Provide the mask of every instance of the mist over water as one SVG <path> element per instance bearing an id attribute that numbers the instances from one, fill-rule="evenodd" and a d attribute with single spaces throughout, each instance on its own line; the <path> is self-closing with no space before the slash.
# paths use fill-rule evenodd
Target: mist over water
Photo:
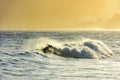
<path id="1" fill-rule="evenodd" d="M 40 39 L 32 40 L 29 41 L 26 46 L 24 44 L 24 49 L 26 49 L 27 48 L 29 52 L 32 48 L 33 51 L 33 49 L 37 51 L 42 51 L 40 52 L 47 54 L 45 53 L 50 54 L 54 54 L 65 57 L 78 58 L 84 58 L 99 59 L 109 57 L 113 55 L 113 54 L 112 50 L 109 49 L 107 45 L 106 45 L 102 42 L 98 40 L 86 39 L 79 39 L 64 42 L 55 40 L 56 39 L 53 39 L 41 37 Z M 32 46 L 31 48 L 31 44 L 32 42 Z"/>
<path id="2" fill-rule="evenodd" d="M 119 37 L 120 32 L 116 32 L 108 31 L 99 32 L 95 31 L 89 31 L 69 32 L 9 32 L 1 31 L 0 34 L 0 80 L 69 80 L 97 80 L 119 80 L 120 70 L 119 71 L 120 65 L 119 63 L 120 59 L 120 47 L 119 49 L 120 43 L 120 35 Z M 82 43 L 87 40 L 87 42 L 88 42 L 92 40 L 94 43 L 94 39 L 95 41 L 105 43 L 105 45 L 115 54 L 111 57 L 109 57 L 102 59 L 82 59 L 68 58 L 59 56 L 52 54 L 47 54 L 43 53 L 40 49 L 45 47 L 47 44 L 51 44 L 57 48 L 65 49 L 63 48 L 66 46 L 70 48 L 68 49 L 73 49 L 73 48 L 77 50 L 84 47 Z M 103 45 L 102 48 L 104 47 Z"/>

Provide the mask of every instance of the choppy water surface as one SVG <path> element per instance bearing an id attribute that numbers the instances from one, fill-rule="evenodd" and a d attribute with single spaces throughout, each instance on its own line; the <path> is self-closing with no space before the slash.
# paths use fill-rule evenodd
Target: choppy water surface
<path id="1" fill-rule="evenodd" d="M 120 78 L 120 46 L 120 35 L 119 37 L 120 32 L 110 31 L 102 31 L 104 32 L 98 31 L 84 31 L 64 32 L 41 32 L 30 32 L 10 31 L 12 32 L 6 31 L 0 31 L 0 80 L 119 80 Z M 108 45 L 110 49 L 114 52 L 114 55 L 111 57 L 103 59 L 78 59 L 61 57 L 56 55 L 50 54 L 52 55 L 42 53 L 42 52 L 38 50 L 40 47 L 44 47 L 45 44 L 51 44 L 51 43 L 57 46 L 59 46 L 59 42 L 61 43 L 78 41 L 84 39 L 88 39 L 88 38 L 102 41 L 103 42 Z"/>

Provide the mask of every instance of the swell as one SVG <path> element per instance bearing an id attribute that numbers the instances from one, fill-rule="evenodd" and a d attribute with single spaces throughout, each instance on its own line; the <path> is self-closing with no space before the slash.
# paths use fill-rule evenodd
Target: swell
<path id="1" fill-rule="evenodd" d="M 50 54 L 54 54 L 65 57 L 81 58 L 99 58 L 97 59 L 109 57 L 113 55 L 113 53 L 111 49 L 104 43 L 102 41 L 89 39 L 84 39 L 75 41 L 67 42 L 62 42 L 56 41 L 52 39 L 50 40 L 51 39 L 47 40 L 45 38 L 45 41 L 41 42 L 43 41 L 40 41 L 41 43 L 39 47 L 38 46 L 36 47 L 40 49 L 35 49 L 41 51 L 44 53 Z M 54 42 L 49 42 L 52 41 Z"/>
<path id="2" fill-rule="evenodd" d="M 65 57 L 76 58 L 90 58 L 97 59 L 95 58 L 99 59 L 103 58 L 110 57 L 113 55 L 113 51 L 104 43 L 102 41 L 90 39 L 81 39 L 70 41 L 59 41 L 54 39 L 46 38 L 42 38 L 38 39 L 33 39 L 29 41 L 23 45 L 22 52 L 18 53 L 10 54 L 12 53 L 4 53 L 4 55 L 10 57 L 11 56 L 17 57 L 15 56 L 25 57 L 34 58 L 32 57 L 38 56 L 42 58 L 49 58 L 49 55 L 46 54 L 55 54 L 59 56 Z M 2 55 L 3 53 L 1 52 L 2 57 L 3 55 Z"/>

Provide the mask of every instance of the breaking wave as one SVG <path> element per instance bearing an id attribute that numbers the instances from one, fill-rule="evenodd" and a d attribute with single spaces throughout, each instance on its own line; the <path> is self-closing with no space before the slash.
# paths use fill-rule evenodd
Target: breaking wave
<path id="1" fill-rule="evenodd" d="M 44 54 L 45 53 L 49 54 L 53 54 L 64 57 L 77 58 L 86 58 L 99 59 L 109 57 L 113 55 L 113 53 L 111 49 L 105 44 L 102 41 L 90 39 L 83 39 L 71 41 L 59 41 L 54 39 L 46 38 L 39 38 L 41 39 L 30 40 L 26 46 L 24 47 L 28 47 L 23 49 L 32 50 L 33 52 L 33 50 Z"/>

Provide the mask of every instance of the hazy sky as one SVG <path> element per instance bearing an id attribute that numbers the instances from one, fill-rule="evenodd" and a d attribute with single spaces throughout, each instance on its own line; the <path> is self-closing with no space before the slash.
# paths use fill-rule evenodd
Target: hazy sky
<path id="1" fill-rule="evenodd" d="M 0 0 L 0 30 L 53 30 L 55 29 L 59 30 L 64 29 L 120 29 L 120 0 Z"/>

